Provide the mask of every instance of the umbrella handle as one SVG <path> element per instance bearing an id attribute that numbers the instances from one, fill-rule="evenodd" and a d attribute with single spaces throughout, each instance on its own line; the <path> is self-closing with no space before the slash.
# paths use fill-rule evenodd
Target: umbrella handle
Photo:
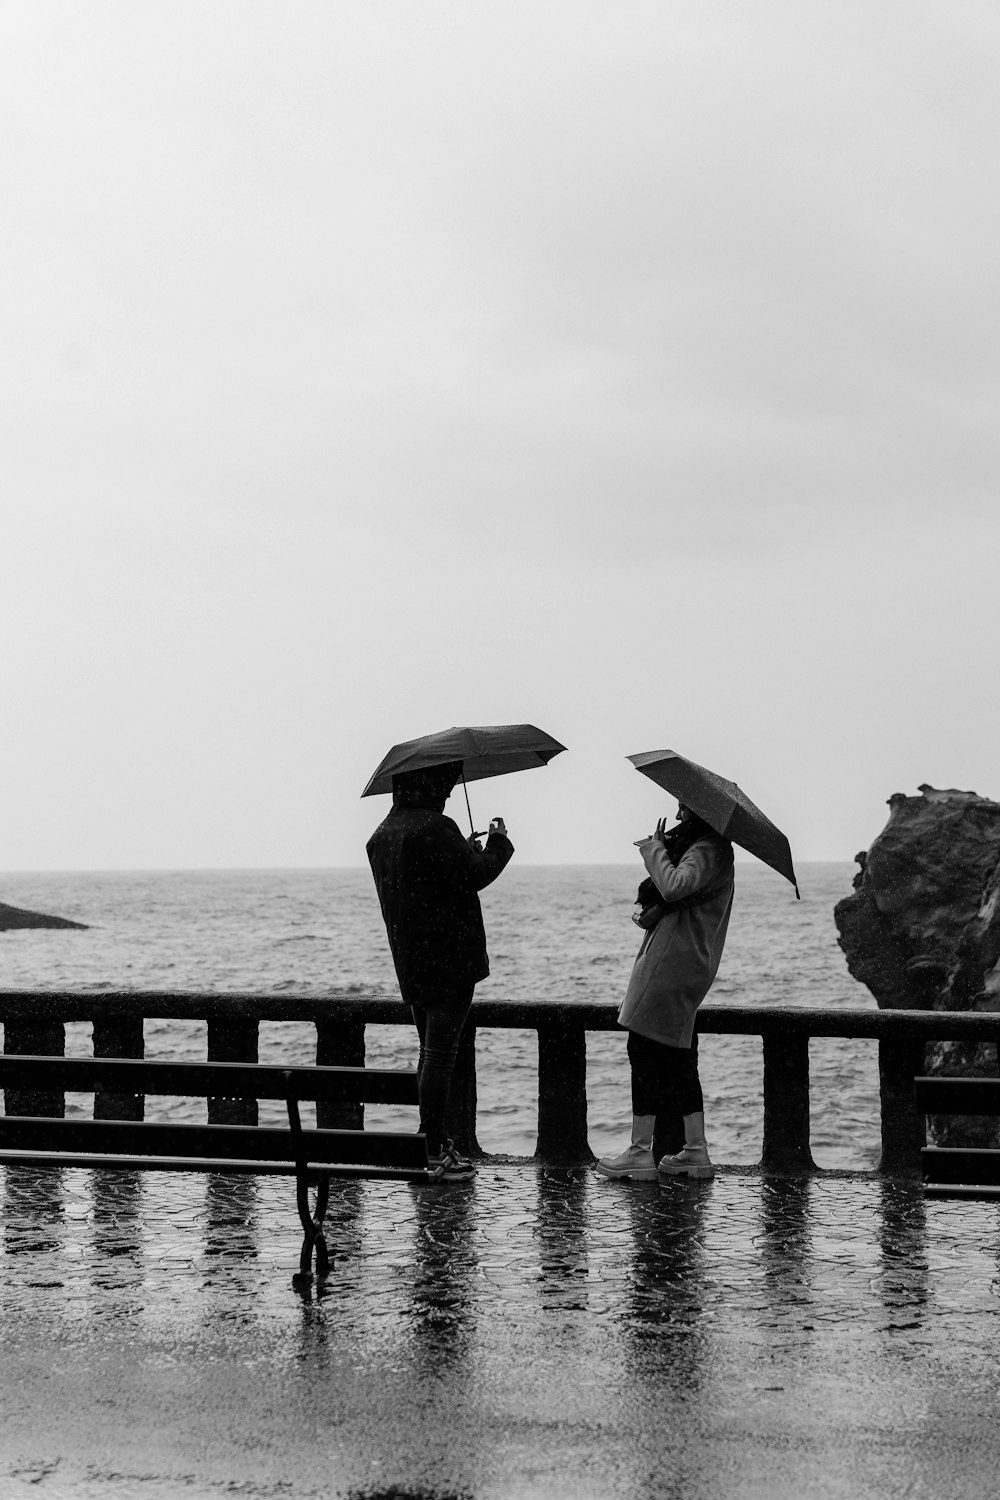
<path id="1" fill-rule="evenodd" d="M 461 778 L 467 806 L 467 811 L 470 824 L 470 831 L 473 836 L 475 835 L 474 824 L 471 813 L 471 808 L 469 802 L 467 787 L 464 775 L 464 766 L 461 774 Z"/>

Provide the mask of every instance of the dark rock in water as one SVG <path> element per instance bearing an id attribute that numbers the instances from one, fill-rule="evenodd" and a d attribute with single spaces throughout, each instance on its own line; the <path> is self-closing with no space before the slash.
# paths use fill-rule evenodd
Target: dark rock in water
<path id="1" fill-rule="evenodd" d="M 854 894 L 837 903 L 834 916 L 850 973 L 869 988 L 881 1008 L 1000 1011 L 1000 804 L 971 792 L 937 789 L 924 785 L 916 798 L 896 793 L 889 801 L 889 822 L 868 851 L 857 856 L 860 870 L 854 881 Z M 997 1076 L 996 1045 L 943 1042 L 927 1046 L 926 1072 L 965 1076 Z M 1000 1122 L 992 1118 L 932 1116 L 931 1136 L 940 1145 L 1000 1145 Z"/>
<path id="2" fill-rule="evenodd" d="M 87 925 L 67 919 L 27 910 L 0 903 L 0 931 L 31 928 L 64 929 L 87 930 Z"/>
<path id="3" fill-rule="evenodd" d="M 857 856 L 860 870 L 854 881 L 854 893 L 835 907 L 835 919 L 850 972 L 871 990 L 881 1008 L 972 1009 L 971 1001 L 982 987 L 986 976 L 968 973 L 983 949 L 983 933 L 975 940 L 969 924 L 979 916 L 986 888 L 1000 865 L 1000 805 L 971 792 L 941 791 L 923 785 L 917 798 L 896 794 L 889 800 L 890 820 L 868 851 Z M 953 1003 L 951 993 L 960 945 L 966 953 L 962 1004 Z"/>

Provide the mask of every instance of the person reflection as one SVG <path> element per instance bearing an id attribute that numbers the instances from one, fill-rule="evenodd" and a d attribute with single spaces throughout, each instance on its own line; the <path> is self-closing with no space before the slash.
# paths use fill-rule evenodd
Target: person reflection
<path id="1" fill-rule="evenodd" d="M 616 1196 L 627 1225 L 623 1301 L 620 1327 L 622 1331 L 621 1380 L 626 1393 L 625 1404 L 640 1428 L 647 1429 L 672 1412 L 691 1413 L 705 1405 L 712 1345 L 706 1318 L 706 1286 L 711 1284 L 710 1260 L 705 1247 L 705 1225 L 713 1191 L 707 1183 L 674 1178 L 657 1185 L 642 1186 Z M 637 1444 L 629 1454 L 630 1474 L 622 1492 L 636 1497 L 661 1496 L 687 1500 L 721 1492 L 706 1483 L 703 1454 L 692 1455 L 686 1442 L 672 1444 L 668 1469 L 664 1473 L 663 1450 L 656 1444 Z"/>
<path id="2" fill-rule="evenodd" d="M 478 1275 L 476 1185 L 474 1180 L 431 1188 L 421 1184 L 410 1189 L 413 1204 L 412 1241 L 406 1252 L 412 1265 L 404 1272 L 405 1284 L 401 1287 L 403 1314 L 413 1333 L 413 1357 L 422 1375 L 452 1379 L 467 1361 L 475 1324 L 474 1290 Z"/>
<path id="3" fill-rule="evenodd" d="M 631 1257 L 627 1282 L 629 1325 L 640 1348 L 653 1331 L 670 1334 L 687 1379 L 698 1386 L 699 1349 L 706 1274 L 704 1238 L 704 1220 L 711 1193 L 707 1187 L 684 1180 L 673 1180 L 645 1190 L 642 1196 L 622 1195 L 623 1207 L 628 1216 Z"/>

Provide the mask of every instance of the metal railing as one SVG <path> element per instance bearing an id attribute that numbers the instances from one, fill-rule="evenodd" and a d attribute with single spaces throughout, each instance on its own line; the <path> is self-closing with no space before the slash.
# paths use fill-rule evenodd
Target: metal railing
<path id="1" fill-rule="evenodd" d="M 809 1042 L 811 1037 L 867 1038 L 877 1042 L 881 1109 L 881 1172 L 890 1175 L 918 1174 L 926 1124 L 914 1105 L 913 1078 L 924 1071 L 924 1048 L 930 1040 L 995 1041 L 1000 1037 L 1000 1016 L 977 1013 L 790 1007 L 772 1009 L 706 1003 L 698 1014 L 698 1032 L 761 1036 L 763 1053 L 763 1120 L 762 1171 L 815 1172 L 810 1148 Z M 327 997 L 151 992 L 64 992 L 0 991 L 5 1053 L 64 1055 L 66 1022 L 92 1022 L 95 1057 L 143 1057 L 143 1020 L 156 1018 L 206 1022 L 208 1061 L 257 1061 L 260 1021 L 296 1021 L 316 1026 L 316 1063 L 364 1066 L 366 1026 L 410 1023 L 409 1011 L 397 997 L 335 994 Z M 560 1167 L 592 1161 L 587 1134 L 586 1033 L 618 1030 L 614 1006 L 560 1002 L 521 1003 L 477 999 L 463 1034 L 452 1085 L 449 1130 L 461 1150 L 481 1155 L 476 1135 L 476 1034 L 478 1029 L 513 1028 L 538 1032 L 537 1162 Z M 209 1098 L 209 1122 L 256 1123 L 256 1100 Z M 143 1118 L 142 1096 L 97 1094 L 93 1109 L 96 1118 Z M 8 1092 L 7 1111 L 20 1114 L 62 1114 L 62 1096 Z M 356 1128 L 363 1122 L 363 1105 L 320 1104 L 317 1119 L 321 1128 Z"/>

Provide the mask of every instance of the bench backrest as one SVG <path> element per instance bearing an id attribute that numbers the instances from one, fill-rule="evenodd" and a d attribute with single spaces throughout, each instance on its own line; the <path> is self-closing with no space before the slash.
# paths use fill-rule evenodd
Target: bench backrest
<path id="1" fill-rule="evenodd" d="M 926 1193 L 937 1196 L 995 1197 L 1000 1189 L 1000 1151 L 990 1148 L 931 1146 L 921 1150 L 921 1164 Z M 923 1076 L 915 1078 L 915 1105 L 921 1113 L 939 1115 L 1000 1115 L 1000 1078 Z"/>
<path id="2" fill-rule="evenodd" d="M 313 1100 L 416 1105 L 418 1101 L 416 1072 L 412 1070 L 385 1070 L 334 1066 L 292 1067 L 238 1063 L 182 1063 L 129 1059 L 60 1058 L 7 1054 L 0 1056 L 0 1088 L 12 1090 L 64 1090 L 72 1092 L 107 1092 L 175 1096 Z"/>
<path id="3" fill-rule="evenodd" d="M 1000 1114 L 1000 1078 L 923 1076 L 915 1078 L 915 1100 L 918 1111 L 927 1114 L 984 1115 Z"/>
<path id="4" fill-rule="evenodd" d="M 103 1156 L 193 1160 L 272 1163 L 289 1162 L 416 1170 L 428 1167 L 425 1135 L 384 1131 L 292 1129 L 252 1125 L 206 1125 L 108 1120 L 86 1120 L 0 1115 L 0 1152 L 50 1153 L 58 1157 Z M 11 1054 L 0 1056 L 0 1088 L 15 1091 L 113 1092 L 123 1094 L 291 1100 L 290 1113 L 298 1120 L 297 1101 L 314 1100 L 417 1105 L 416 1072 L 327 1066 L 290 1068 L 242 1063 L 181 1063 L 123 1059 L 61 1058 Z"/>

